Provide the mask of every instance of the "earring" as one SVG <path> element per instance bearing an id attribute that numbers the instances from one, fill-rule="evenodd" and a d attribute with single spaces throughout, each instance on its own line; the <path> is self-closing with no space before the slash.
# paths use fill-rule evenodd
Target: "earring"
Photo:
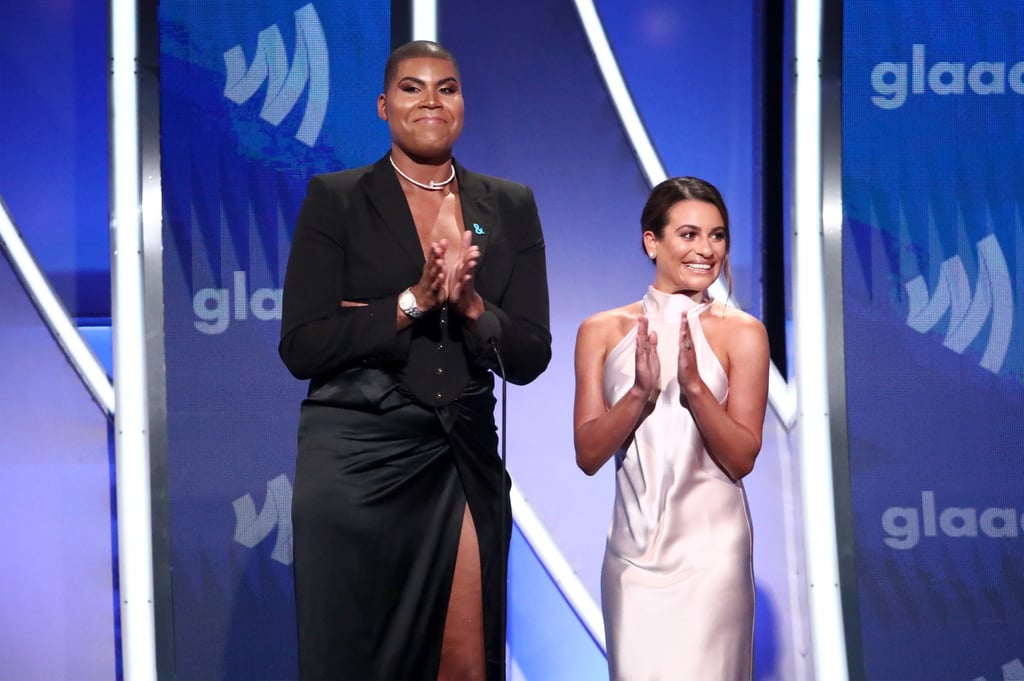
<path id="1" fill-rule="evenodd" d="M 655 257 L 655 253 L 649 251 L 648 256 L 651 260 L 654 260 L 656 256 Z"/>

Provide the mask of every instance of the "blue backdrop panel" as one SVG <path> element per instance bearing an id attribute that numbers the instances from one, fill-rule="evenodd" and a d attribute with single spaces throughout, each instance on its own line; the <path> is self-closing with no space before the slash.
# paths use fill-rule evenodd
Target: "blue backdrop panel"
<path id="1" fill-rule="evenodd" d="M 508 643 L 512 655 L 510 681 L 538 681 L 566 679 L 591 680 L 597 681 L 607 677 L 607 664 L 605 656 L 561 593 L 517 526 L 513 531 L 511 543 L 508 579 L 510 593 Z"/>
<path id="2" fill-rule="evenodd" d="M 107 3 L 70 0 L 63 2 L 0 2 L 0 192 L 39 262 L 73 317 L 110 319 L 110 281 L 108 223 L 109 202 L 107 93 Z"/>
<path id="3" fill-rule="evenodd" d="M 177 669 L 181 678 L 290 678 L 295 672 L 289 512 L 298 406 L 305 386 L 287 375 L 276 356 L 282 278 L 294 222 L 309 174 L 367 163 L 387 149 L 387 128 L 375 115 L 374 105 L 388 48 L 389 24 L 386 8 L 332 3 L 244 3 L 161 3 L 161 63 L 169 464 Z M 648 189 L 604 87 L 572 2 L 476 3 L 448 0 L 439 6 L 440 39 L 460 58 L 468 119 L 455 155 L 472 170 L 509 177 L 534 187 L 548 244 L 554 353 L 550 370 L 535 384 L 510 390 L 508 442 L 512 472 L 594 594 L 613 493 L 610 477 L 587 479 L 573 465 L 571 442 L 572 343 L 578 323 L 592 312 L 640 298 L 652 274 L 640 247 L 638 216 Z M 518 534 L 513 546 L 510 640 L 515 674 L 531 679 L 604 676 L 602 657 Z M 749 186 L 742 159 L 691 155 L 687 173 L 722 168 L 737 188 L 726 200 L 743 206 Z M 730 96 L 730 116 L 716 132 L 726 139 L 748 104 L 749 72 Z M 537 637 L 538 620 L 561 631 L 557 651 Z"/>
<path id="4" fill-rule="evenodd" d="M 179 678 L 286 679 L 297 673 L 292 585 L 290 505 L 298 410 L 306 386 L 288 374 L 277 356 L 282 282 L 295 220 L 310 174 L 360 165 L 374 160 L 387 149 L 387 128 L 376 119 L 375 104 L 390 43 L 389 3 L 353 2 L 313 3 L 218 1 L 160 3 L 164 272 L 170 501 L 176 664 Z"/>
<path id="5" fill-rule="evenodd" d="M 1019 3 L 972 3 L 969 12 L 957 5 L 903 1 L 845 3 L 843 95 L 844 283 L 849 441 L 857 580 L 866 673 L 871 679 L 1024 679 L 1024 492 L 1024 465 L 1020 443 L 1024 433 L 1024 303 L 1021 298 L 1024 279 L 1024 159 L 1024 26 Z"/>
<path id="6" fill-rule="evenodd" d="M 117 677 L 115 617 L 118 602 L 114 592 L 116 559 L 112 549 L 112 470 L 107 421 L 49 331 L 0 248 L 0 406 L 0 535 L 3 539 L 0 584 L 0 678 L 22 681 L 73 679 L 107 681 Z"/>
<path id="7" fill-rule="evenodd" d="M 714 183 L 727 199 L 732 233 L 730 263 L 734 277 L 734 295 L 739 307 L 757 316 L 761 316 L 761 77 L 760 2 L 729 0 L 718 2 L 667 2 L 663 0 L 597 0 L 596 4 L 615 55 L 650 137 L 669 176 L 696 175 Z"/>

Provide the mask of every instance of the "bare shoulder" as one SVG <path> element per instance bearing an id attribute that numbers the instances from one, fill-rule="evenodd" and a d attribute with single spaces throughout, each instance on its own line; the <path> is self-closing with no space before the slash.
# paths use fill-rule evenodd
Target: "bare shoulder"
<path id="1" fill-rule="evenodd" d="M 728 332 L 732 333 L 761 335 L 766 333 L 764 325 L 759 319 L 739 309 L 717 301 L 712 304 L 707 315 L 721 323 Z"/>
<path id="2" fill-rule="evenodd" d="M 584 320 L 580 326 L 580 332 L 599 333 L 610 330 L 612 331 L 625 326 L 626 333 L 636 322 L 637 318 L 643 310 L 639 301 L 624 306 L 603 311 L 594 314 Z"/>
<path id="3" fill-rule="evenodd" d="M 767 357 L 768 349 L 768 341 L 766 329 L 761 321 L 752 315 L 741 310 L 716 301 L 701 316 L 701 324 L 709 343 L 723 361 L 723 365 L 728 365 L 730 358 L 742 355 L 747 356 L 751 353 Z"/>
<path id="4" fill-rule="evenodd" d="M 642 311 L 641 304 L 636 302 L 624 306 L 596 313 L 585 319 L 580 325 L 577 336 L 577 349 L 585 346 L 589 348 L 602 347 L 606 352 L 623 338 L 635 325 L 638 317 Z"/>

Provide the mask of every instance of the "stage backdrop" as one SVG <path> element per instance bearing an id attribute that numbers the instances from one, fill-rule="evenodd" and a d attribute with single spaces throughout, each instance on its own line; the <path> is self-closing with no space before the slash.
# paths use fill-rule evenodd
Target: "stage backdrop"
<path id="1" fill-rule="evenodd" d="M 854 535 L 864 670 L 868 679 L 1024 679 L 1024 467 L 1021 442 L 1024 437 L 1024 287 L 1024 20 L 1020 3 L 970 3 L 968 12 L 961 5 L 906 0 L 845 3 L 843 90 L 843 281 L 847 396 Z"/>
<path id="2" fill-rule="evenodd" d="M 298 408 L 306 386 L 288 375 L 277 356 L 281 287 L 294 223 L 310 174 L 370 163 L 388 150 L 388 132 L 374 110 L 392 34 L 388 3 L 218 0 L 189 2 L 160 3 L 162 149 L 168 448 L 175 651 L 178 678 L 289 679 L 296 675 L 294 606 L 292 601 L 290 507 Z M 459 57 L 468 118 L 455 155 L 472 170 L 513 178 L 534 188 L 545 231 L 552 298 L 553 359 L 549 371 L 531 386 L 510 389 L 507 439 L 511 473 L 596 602 L 602 553 L 614 495 L 611 467 L 589 479 L 575 467 L 571 431 L 573 341 L 579 322 L 596 311 L 640 299 L 654 275 L 640 247 L 639 214 L 649 188 L 609 96 L 573 1 L 497 3 L 447 0 L 439 4 L 439 38 Z M 685 11 L 650 2 L 598 3 L 610 36 L 658 149 L 672 164 L 669 173 L 702 175 L 723 189 L 732 217 L 737 300 L 744 308 L 759 312 L 759 131 L 750 92 L 757 90 L 757 20 L 750 2 L 734 0 L 709 8 L 696 1 Z M 747 484 L 756 530 L 758 678 L 794 678 L 805 647 L 799 627 L 799 556 L 788 439 L 784 423 L 769 415 L 762 461 Z M 606 674 L 603 658 L 517 532 L 510 566 L 513 679 L 602 679 Z M 699 77 L 671 67 L 723 48 L 726 56 L 706 64 Z M 688 90 L 694 104 L 673 115 L 674 94 Z M 663 79 L 648 77 L 651 69 L 669 69 Z"/>
<path id="3" fill-rule="evenodd" d="M 348 2 L 312 3 L 228 0 L 217 2 L 160 2 L 162 167 L 164 207 L 164 272 L 170 502 L 176 663 L 178 678 L 287 679 L 296 676 L 294 604 L 292 595 L 290 506 L 298 411 L 306 386 L 289 375 L 277 356 L 282 286 L 294 223 L 310 174 L 358 166 L 376 159 L 387 149 L 387 132 L 375 116 L 374 101 L 381 88 L 381 67 L 390 50 L 390 4 Z"/>
<path id="4" fill-rule="evenodd" d="M 117 678 L 120 670 L 116 640 L 119 617 L 117 606 L 113 482 L 112 427 L 44 322 L 0 244 L 0 482 L 0 535 L 3 539 L 0 584 L 0 680 L 47 681 L 58 679 L 105 681 Z"/>
<path id="5" fill-rule="evenodd" d="M 107 79 L 109 70 L 106 3 L 69 0 L 60 2 L 0 3 L 0 192 L 27 243 L 70 314 L 82 324 L 110 324 L 108 105 Z"/>
<path id="6" fill-rule="evenodd" d="M 116 572 L 111 426 L 49 330 L 0 246 L 0 606 L 0 679 L 26 681 L 65 679 L 108 681 L 119 675 L 117 640 L 119 621 Z M 110 324 L 109 238 L 109 160 L 107 152 L 107 3 L 76 1 L 66 2 L 0 2 L 0 202 L 0 220 L 12 220 L 71 316 L 81 324 Z"/>

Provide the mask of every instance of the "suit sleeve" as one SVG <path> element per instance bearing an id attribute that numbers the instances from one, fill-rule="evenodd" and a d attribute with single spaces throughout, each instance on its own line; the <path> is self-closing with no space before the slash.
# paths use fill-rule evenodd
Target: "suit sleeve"
<path id="1" fill-rule="evenodd" d="M 367 301 L 365 306 L 341 307 L 341 301 L 347 299 L 344 282 L 359 274 L 346 272 L 347 221 L 350 212 L 345 210 L 344 190 L 328 187 L 326 176 L 314 176 L 310 181 L 298 219 L 288 261 L 283 294 L 281 336 L 278 352 L 289 371 L 298 379 L 307 379 L 361 362 L 404 361 L 408 354 L 409 332 L 396 332 L 395 319 L 397 304 L 395 295 Z"/>
<path id="2" fill-rule="evenodd" d="M 498 301 L 484 299 L 485 307 L 497 316 L 501 328 L 500 349 L 505 371 L 505 379 L 514 384 L 524 385 L 538 377 L 547 367 L 551 357 L 551 342 L 545 246 L 538 211 L 532 191 L 524 186 L 525 194 L 510 212 L 514 221 L 506 226 L 515 234 L 509 240 L 510 247 L 514 249 L 512 269 L 507 284 Z M 491 352 L 483 348 L 481 340 L 475 337 L 472 350 L 478 363 L 501 373 Z"/>

